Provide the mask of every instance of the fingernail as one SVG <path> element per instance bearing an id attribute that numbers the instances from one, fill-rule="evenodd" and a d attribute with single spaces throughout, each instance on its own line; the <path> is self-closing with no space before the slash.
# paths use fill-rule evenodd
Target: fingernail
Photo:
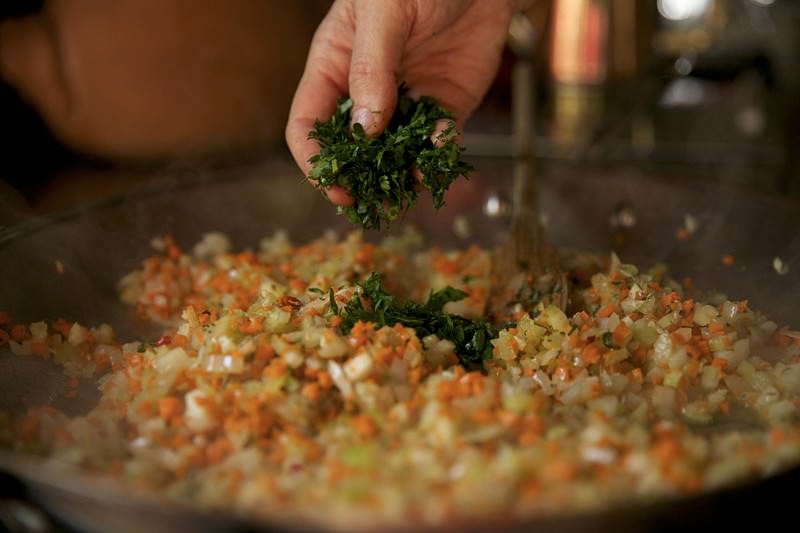
<path id="1" fill-rule="evenodd" d="M 375 122 L 371 112 L 367 108 L 363 107 L 359 107 L 353 111 L 352 118 L 352 123 L 355 124 L 357 123 L 361 125 L 365 132 L 369 132 L 372 127 L 373 129 Z"/>

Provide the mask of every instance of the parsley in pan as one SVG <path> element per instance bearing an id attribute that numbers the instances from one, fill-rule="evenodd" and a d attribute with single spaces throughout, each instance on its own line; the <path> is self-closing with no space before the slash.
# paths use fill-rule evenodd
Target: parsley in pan
<path id="1" fill-rule="evenodd" d="M 379 326 L 399 324 L 415 329 L 419 338 L 434 334 L 441 339 L 447 339 L 454 343 L 456 353 L 462 366 L 469 370 L 483 370 L 483 360 L 490 360 L 493 347 L 490 341 L 497 336 L 498 330 L 485 321 L 472 320 L 456 315 L 446 313 L 442 310 L 446 303 L 460 300 L 466 296 L 464 292 L 449 286 L 445 288 L 431 293 L 426 303 L 422 304 L 410 301 L 400 305 L 394 301 L 394 297 L 383 290 L 378 274 L 372 273 L 368 279 L 358 283 L 360 290 L 342 307 L 337 306 L 331 294 L 332 309 L 342 317 L 341 330 L 346 335 L 357 321 L 372 322 Z"/>
<path id="2" fill-rule="evenodd" d="M 437 120 L 452 118 L 449 112 L 439 106 L 436 100 L 430 97 L 423 97 L 416 101 L 406 96 L 406 88 L 400 85 L 396 110 L 386 130 L 376 138 L 367 137 L 359 123 L 350 128 L 352 99 L 339 99 L 334 115 L 326 122 L 317 121 L 309 136 L 320 144 L 320 153 L 309 159 L 313 166 L 308 177 L 324 188 L 336 185 L 348 191 L 355 202 L 351 206 L 338 208 L 339 213 L 345 215 L 350 222 L 366 229 L 380 229 L 382 222 L 389 224 L 415 206 L 418 194 L 418 183 L 410 171 L 416 167 L 422 174 L 421 186 L 431 192 L 433 203 L 438 210 L 444 203 L 444 193 L 458 176 L 466 176 L 473 168 L 461 159 L 462 148 L 451 138 L 455 127 L 453 122 L 438 138 L 443 142 L 436 148 L 430 139 Z"/>

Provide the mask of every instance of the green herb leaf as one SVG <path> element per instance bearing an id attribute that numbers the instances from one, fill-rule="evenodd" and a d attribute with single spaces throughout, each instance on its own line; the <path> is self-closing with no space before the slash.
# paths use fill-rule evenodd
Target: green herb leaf
<path id="1" fill-rule="evenodd" d="M 338 315 L 339 313 L 339 308 L 336 302 L 334 293 L 333 288 L 329 288 L 329 304 L 334 314 Z"/>
<path id="2" fill-rule="evenodd" d="M 603 345 L 607 348 L 612 349 L 616 348 L 613 342 L 613 336 L 611 332 L 605 332 L 602 336 L 602 341 Z"/>
<path id="3" fill-rule="evenodd" d="M 350 206 L 337 208 L 350 222 L 366 229 L 380 229 L 382 221 L 387 224 L 401 216 L 416 205 L 418 194 L 418 184 L 411 172 L 414 167 L 422 174 L 421 185 L 431 192 L 434 207 L 438 209 L 444 205 L 444 194 L 454 180 L 465 175 L 474 168 L 461 159 L 462 148 L 451 138 L 455 128 L 453 121 L 447 129 L 436 138 L 442 142 L 440 147 L 434 146 L 431 137 L 437 120 L 452 118 L 451 114 L 439 106 L 434 98 L 423 96 L 417 102 L 406 96 L 406 86 L 399 87 L 398 104 L 386 130 L 376 138 L 367 137 L 359 123 L 350 128 L 352 99 L 339 99 L 335 114 L 326 122 L 317 121 L 309 136 L 320 144 L 320 152 L 308 160 L 313 164 L 308 177 L 323 189 L 335 185 L 347 190 L 355 202 Z"/>
<path id="4" fill-rule="evenodd" d="M 455 351 L 462 366 L 469 370 L 483 370 L 483 361 L 491 359 L 492 349 L 491 340 L 497 336 L 498 330 L 488 322 L 468 319 L 460 316 L 445 313 L 441 310 L 446 303 L 463 299 L 467 294 L 450 286 L 431 293 L 426 303 L 406 302 L 401 306 L 396 303 L 394 297 L 383 290 L 379 276 L 373 272 L 368 279 L 358 283 L 360 289 L 338 313 L 342 317 L 341 332 L 346 335 L 358 321 L 373 322 L 379 327 L 398 323 L 416 330 L 417 334 L 420 338 L 433 334 L 440 338 L 449 340 L 455 344 Z"/>

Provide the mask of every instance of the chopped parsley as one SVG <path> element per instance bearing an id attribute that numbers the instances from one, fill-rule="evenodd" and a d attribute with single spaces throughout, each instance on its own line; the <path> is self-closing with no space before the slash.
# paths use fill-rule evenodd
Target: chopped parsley
<path id="1" fill-rule="evenodd" d="M 346 190 L 354 200 L 351 206 L 337 208 L 351 223 L 366 229 L 380 229 L 382 224 L 396 220 L 416 205 L 419 183 L 412 174 L 412 169 L 417 168 L 422 175 L 421 186 L 431 192 L 434 207 L 438 209 L 444 205 L 444 194 L 454 180 L 460 176 L 465 176 L 474 168 L 461 159 L 462 148 L 451 138 L 455 128 L 454 122 L 436 138 L 442 142 L 440 147 L 434 146 L 431 137 L 438 120 L 453 118 L 448 111 L 440 107 L 434 98 L 425 96 L 416 101 L 406 96 L 406 87 L 400 85 L 397 106 L 386 130 L 376 138 L 368 137 L 359 123 L 350 127 L 352 99 L 339 99 L 334 115 L 326 122 L 317 121 L 309 136 L 320 144 L 320 152 L 309 159 L 313 165 L 308 177 L 323 189 L 336 185 Z"/>
<path id="2" fill-rule="evenodd" d="M 454 343 L 456 353 L 462 366 L 469 370 L 482 370 L 484 361 L 490 359 L 493 347 L 490 341 L 497 336 L 498 330 L 486 321 L 472 320 L 456 315 L 446 313 L 442 310 L 446 303 L 463 299 L 467 293 L 449 286 L 431 293 L 426 303 L 422 304 L 411 301 L 400 304 L 396 303 L 393 296 L 384 291 L 378 275 L 373 272 L 368 279 L 358 283 L 360 291 L 353 295 L 343 307 L 336 306 L 331 293 L 332 309 L 342 317 L 341 332 L 346 335 L 358 321 L 375 323 L 377 327 L 399 323 L 415 330 L 420 338 L 434 334 L 440 339 L 446 339 Z"/>
<path id="3" fill-rule="evenodd" d="M 608 331 L 609 332 L 605 332 L 602 336 L 602 342 L 605 347 L 609 349 L 615 349 L 616 347 L 614 344 L 613 340 L 613 336 L 612 332 Z"/>

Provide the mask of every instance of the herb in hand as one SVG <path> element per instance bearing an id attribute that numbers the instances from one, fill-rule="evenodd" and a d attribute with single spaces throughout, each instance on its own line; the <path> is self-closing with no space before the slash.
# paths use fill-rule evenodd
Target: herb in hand
<path id="1" fill-rule="evenodd" d="M 351 99 L 339 99 L 334 115 L 326 122 L 316 122 L 308 138 L 317 140 L 321 151 L 309 160 L 313 165 L 308 178 L 325 188 L 335 185 L 348 191 L 353 200 L 352 206 L 338 207 L 339 213 L 345 215 L 350 222 L 366 229 L 380 229 L 381 222 L 390 223 L 415 206 L 418 194 L 418 183 L 411 171 L 416 167 L 422 175 L 421 185 L 431 192 L 434 206 L 438 209 L 444 204 L 444 193 L 458 176 L 466 176 L 473 168 L 461 159 L 462 148 L 452 139 L 455 126 L 452 121 L 447 129 L 437 136 L 440 146 L 434 146 L 431 139 L 437 120 L 453 118 L 449 112 L 439 106 L 435 99 L 423 96 L 417 102 L 405 95 L 406 89 L 401 85 L 395 112 L 386 130 L 376 138 L 368 137 L 360 124 L 350 125 Z"/>
<path id="2" fill-rule="evenodd" d="M 372 273 L 368 279 L 358 283 L 361 292 L 354 294 L 342 309 L 334 303 L 331 291 L 332 309 L 342 317 L 341 330 L 346 335 L 357 321 L 372 322 L 379 326 L 399 324 L 415 329 L 420 338 L 433 334 L 440 338 L 449 340 L 455 344 L 455 351 L 462 366 L 469 370 L 483 370 L 483 361 L 491 358 L 492 348 L 490 341 L 499 334 L 496 328 L 484 321 L 474 321 L 460 316 L 445 313 L 442 309 L 446 303 L 460 300 L 466 296 L 464 292 L 451 287 L 432 292 L 425 305 L 410 301 L 400 305 L 394 302 L 394 297 L 383 290 L 378 274 Z"/>

